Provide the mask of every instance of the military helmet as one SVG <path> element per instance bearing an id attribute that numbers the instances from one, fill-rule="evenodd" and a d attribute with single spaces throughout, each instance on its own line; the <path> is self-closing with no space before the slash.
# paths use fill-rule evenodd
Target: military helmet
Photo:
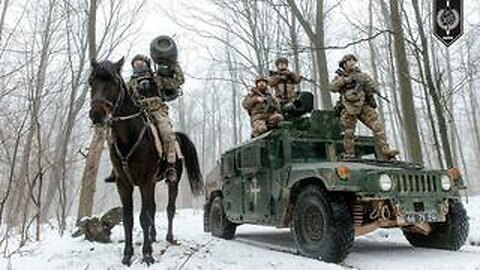
<path id="1" fill-rule="evenodd" d="M 284 63 L 288 65 L 289 62 L 287 58 L 283 57 L 280 57 L 275 60 L 275 64 L 277 67 L 280 63 Z"/>
<path id="2" fill-rule="evenodd" d="M 353 59 L 354 61 L 358 61 L 355 55 L 353 54 L 347 54 L 342 57 L 342 58 L 339 62 L 339 67 L 343 68 L 343 65 L 348 61 Z"/>
<path id="3" fill-rule="evenodd" d="M 261 75 L 257 76 L 255 80 L 255 84 L 258 84 L 259 81 L 264 81 L 268 83 L 268 77 L 264 75 Z"/>
<path id="4" fill-rule="evenodd" d="M 142 60 L 146 62 L 149 68 L 150 66 L 151 68 L 151 61 L 149 57 L 141 54 L 136 54 L 138 55 L 135 55 L 131 61 L 131 65 L 133 66 L 135 61 Z"/>

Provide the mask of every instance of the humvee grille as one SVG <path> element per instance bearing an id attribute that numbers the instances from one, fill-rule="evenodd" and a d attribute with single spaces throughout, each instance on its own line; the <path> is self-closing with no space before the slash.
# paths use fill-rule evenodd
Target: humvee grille
<path id="1" fill-rule="evenodd" d="M 258 147 L 254 146 L 255 147 L 249 147 L 242 150 L 241 155 L 241 163 L 240 167 L 243 168 L 250 168 L 257 167 L 261 165 L 260 158 L 260 150 Z"/>
<path id="2" fill-rule="evenodd" d="M 434 175 L 427 175 L 419 174 L 421 175 L 409 174 L 403 174 L 399 175 L 395 175 L 392 177 L 396 179 L 397 187 L 397 191 L 402 192 L 436 192 L 438 187 L 437 182 L 438 177 Z"/>

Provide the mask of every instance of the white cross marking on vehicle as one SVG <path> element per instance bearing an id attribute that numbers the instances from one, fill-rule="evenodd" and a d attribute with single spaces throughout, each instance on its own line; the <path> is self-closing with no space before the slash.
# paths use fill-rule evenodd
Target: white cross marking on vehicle
<path id="1" fill-rule="evenodd" d="M 256 206 L 257 202 L 257 193 L 261 191 L 262 190 L 258 187 L 257 183 L 257 179 L 255 178 L 253 178 L 252 181 L 252 185 L 250 185 L 250 193 L 253 193 L 254 199 L 254 203 Z"/>

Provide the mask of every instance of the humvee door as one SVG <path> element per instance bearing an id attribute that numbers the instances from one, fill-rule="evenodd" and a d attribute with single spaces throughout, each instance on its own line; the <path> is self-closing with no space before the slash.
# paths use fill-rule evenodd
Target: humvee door
<path id="1" fill-rule="evenodd" d="M 243 184 L 244 212 L 243 220 L 245 221 L 254 223 L 263 222 L 269 217 L 270 209 L 269 197 L 270 192 L 271 176 L 269 168 L 268 152 L 265 143 L 262 141 L 258 141 L 240 149 L 238 153 L 239 157 L 239 163 L 238 165 Z"/>

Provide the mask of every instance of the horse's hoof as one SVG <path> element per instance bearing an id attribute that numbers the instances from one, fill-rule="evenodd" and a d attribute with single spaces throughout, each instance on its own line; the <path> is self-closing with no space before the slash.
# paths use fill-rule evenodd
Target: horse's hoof
<path id="1" fill-rule="evenodd" d="M 147 265 L 148 266 L 149 266 L 155 262 L 155 261 L 152 255 L 150 254 L 148 255 L 144 255 L 143 260 L 142 258 L 142 263 L 146 263 Z"/>
<path id="2" fill-rule="evenodd" d="M 153 243 L 157 242 L 156 237 L 157 236 L 151 235 L 149 238 L 149 240 Z"/>
<path id="3" fill-rule="evenodd" d="M 121 263 L 127 266 L 130 266 L 131 264 L 131 257 L 133 256 L 129 255 L 124 255 L 124 256 L 121 262 L 123 262 Z"/>
<path id="4" fill-rule="evenodd" d="M 173 245 L 177 245 L 179 244 L 177 240 L 173 239 L 173 236 L 167 236 L 166 239 L 167 242 Z"/>

